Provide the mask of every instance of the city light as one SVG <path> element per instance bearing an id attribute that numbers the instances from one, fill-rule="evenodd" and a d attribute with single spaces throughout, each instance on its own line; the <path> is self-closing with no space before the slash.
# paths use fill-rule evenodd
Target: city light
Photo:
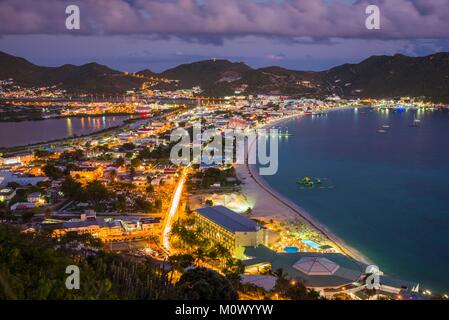
<path id="1" fill-rule="evenodd" d="M 163 245 L 165 249 L 169 252 L 170 252 L 169 234 L 170 234 L 171 229 L 172 221 L 177 212 L 185 181 L 186 175 L 186 169 L 184 169 L 183 174 L 182 172 L 181 177 L 174 193 L 170 209 L 166 218 L 166 223 L 164 228 L 162 238 L 163 236 Z"/>

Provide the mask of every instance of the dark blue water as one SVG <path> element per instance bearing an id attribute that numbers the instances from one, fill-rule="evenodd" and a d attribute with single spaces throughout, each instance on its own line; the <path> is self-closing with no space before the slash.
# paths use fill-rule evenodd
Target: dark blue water
<path id="1" fill-rule="evenodd" d="M 279 140 L 279 170 L 276 175 L 262 177 L 275 189 L 305 209 L 351 246 L 358 250 L 379 266 L 381 270 L 402 279 L 419 282 L 423 288 L 439 292 L 449 292 L 449 111 L 417 111 L 409 110 L 404 112 L 378 111 L 366 108 L 333 111 L 322 117 L 299 117 L 284 123 L 280 126 L 294 135 Z M 323 185 L 330 188 L 302 188 L 294 181 L 305 176 L 327 179 Z M 420 128 L 410 127 L 416 117 L 421 120 Z M 382 134 L 378 130 L 387 131 Z"/>

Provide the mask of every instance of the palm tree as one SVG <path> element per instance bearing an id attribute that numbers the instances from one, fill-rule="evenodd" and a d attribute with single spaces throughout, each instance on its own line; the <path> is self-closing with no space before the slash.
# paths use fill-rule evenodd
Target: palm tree
<path id="1" fill-rule="evenodd" d="M 194 258 L 195 264 L 199 265 L 197 264 L 201 261 L 203 261 L 204 263 L 206 256 L 206 251 L 202 248 L 200 247 L 195 250 L 194 250 L 192 254 Z"/>
<path id="2" fill-rule="evenodd" d="M 276 291 L 281 293 L 285 293 L 288 289 L 290 284 L 288 278 L 287 280 L 287 275 L 282 268 L 278 268 L 274 273 L 273 271 L 273 275 L 277 277 L 275 288 Z"/>
<path id="3" fill-rule="evenodd" d="M 169 256 L 168 261 L 172 266 L 170 271 L 171 273 L 169 278 L 169 282 L 172 283 L 173 276 L 175 272 L 177 272 L 182 273 L 185 269 L 186 268 L 190 266 L 194 263 L 194 257 L 190 254 L 181 254 L 177 255 Z"/>
<path id="4" fill-rule="evenodd" d="M 222 245 L 218 243 L 217 242 L 209 251 L 208 256 L 213 260 L 219 260 L 222 267 L 225 262 L 231 258 L 231 255 L 228 249 Z"/>

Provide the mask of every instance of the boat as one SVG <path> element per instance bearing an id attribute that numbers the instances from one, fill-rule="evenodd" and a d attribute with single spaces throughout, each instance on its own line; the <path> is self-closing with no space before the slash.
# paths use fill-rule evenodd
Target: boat
<path id="1" fill-rule="evenodd" d="M 380 129 L 382 130 L 378 130 L 379 133 L 385 133 L 388 131 L 384 130 Z"/>
<path id="2" fill-rule="evenodd" d="M 414 119 L 413 123 L 409 126 L 411 127 L 419 127 L 421 122 L 419 119 Z"/>

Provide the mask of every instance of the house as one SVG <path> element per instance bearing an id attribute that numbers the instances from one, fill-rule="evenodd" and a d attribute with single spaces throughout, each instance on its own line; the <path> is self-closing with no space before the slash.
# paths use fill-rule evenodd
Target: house
<path id="1" fill-rule="evenodd" d="M 72 220 L 58 223 L 53 226 L 53 235 L 58 237 L 70 232 L 75 232 L 79 234 L 90 234 L 101 239 L 105 242 L 133 240 L 140 239 L 145 239 L 160 233 L 161 219 L 157 218 L 122 217 L 118 219 L 96 217 L 92 212 L 86 211 L 81 217 L 81 219 Z"/>
<path id="2" fill-rule="evenodd" d="M 151 180 L 151 185 L 156 186 L 160 185 L 162 181 L 163 180 L 159 178 L 155 178 Z"/>
<path id="3" fill-rule="evenodd" d="M 17 155 L 1 158 L 0 159 L 0 164 L 6 166 L 22 165 L 33 160 L 34 160 L 34 156 L 32 153 L 24 152 L 26 153 L 16 154 Z"/>
<path id="4" fill-rule="evenodd" d="M 229 129 L 245 129 L 247 126 L 247 124 L 245 120 L 241 118 L 235 117 L 234 117 L 230 119 L 227 125 Z"/>
<path id="5" fill-rule="evenodd" d="M 11 211 L 23 210 L 30 209 L 34 209 L 36 207 L 34 203 L 26 202 L 17 202 L 10 207 Z"/>
<path id="6" fill-rule="evenodd" d="M 178 171 L 177 168 L 164 168 L 163 173 L 167 175 L 175 175 L 177 172 Z"/>
<path id="7" fill-rule="evenodd" d="M 0 202 L 4 202 L 8 203 L 16 194 L 16 190 L 10 188 L 0 189 Z"/>
<path id="8" fill-rule="evenodd" d="M 33 186 L 40 182 L 46 181 L 49 179 L 45 177 L 25 175 L 21 174 L 17 174 L 11 171 L 7 170 L 1 170 L 0 173 L 0 187 L 3 187 L 12 182 L 16 183 L 22 186 L 33 185 Z"/>
<path id="9" fill-rule="evenodd" d="M 45 203 L 45 200 L 40 192 L 36 192 L 29 194 L 27 197 L 27 202 L 36 204 L 37 205 L 41 205 Z"/>

